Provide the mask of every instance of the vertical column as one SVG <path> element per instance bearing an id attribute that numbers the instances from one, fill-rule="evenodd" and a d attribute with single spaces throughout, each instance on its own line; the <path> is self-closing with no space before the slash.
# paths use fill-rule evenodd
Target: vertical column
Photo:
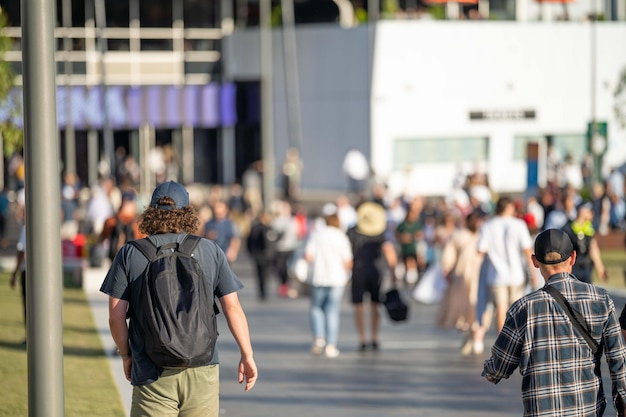
<path id="1" fill-rule="evenodd" d="M 22 54 L 24 83 L 24 142 L 26 185 L 26 288 L 28 371 L 28 399 L 29 417 L 62 417 L 64 413 L 62 319 L 62 284 L 60 237 L 60 192 L 58 135 L 56 113 L 56 76 L 54 52 L 56 48 L 54 32 L 56 3 L 51 0 L 22 0 L 21 9 L 23 50 Z"/>
<path id="2" fill-rule="evenodd" d="M 139 134 L 139 139 L 141 151 L 140 152 L 140 164 L 142 168 L 141 181 L 141 189 L 144 194 L 150 194 L 155 185 L 155 177 L 152 171 L 150 160 L 150 156 L 155 145 L 154 142 L 155 133 L 153 128 L 147 124 L 144 124 L 141 128 Z"/>
<path id="3" fill-rule="evenodd" d="M 273 54 L 271 20 L 271 0 L 260 0 L 260 28 L 261 92 L 261 128 L 263 171 L 263 201 L 265 209 L 269 209 L 275 197 L 275 172 L 274 119 L 273 86 Z"/>
<path id="4" fill-rule="evenodd" d="M 97 184 L 98 180 L 99 146 L 98 145 L 98 132 L 92 129 L 88 131 L 87 135 L 88 169 L 88 183 L 90 187 L 92 187 Z"/>
<path id="5" fill-rule="evenodd" d="M 65 172 L 69 174 L 76 174 L 76 145 L 75 132 L 72 114 L 72 96 L 71 91 L 73 67 L 71 58 L 72 52 L 72 39 L 68 36 L 69 30 L 72 26 L 72 17 L 71 0 L 63 0 L 63 21 L 64 37 L 63 41 L 65 61 L 64 62 L 64 76 L 67 94 L 67 113 L 65 131 Z"/>
<path id="6" fill-rule="evenodd" d="M 187 126 L 183 126 L 182 131 L 182 178 L 184 184 L 190 184 L 195 181 L 194 174 L 195 159 L 194 158 L 194 131 L 193 127 Z"/>
<path id="7" fill-rule="evenodd" d="M 221 141 L 222 161 L 224 162 L 222 165 L 222 177 L 223 183 L 227 185 L 232 183 L 236 180 L 235 163 L 236 158 L 235 143 L 235 133 L 233 127 L 221 127 Z"/>

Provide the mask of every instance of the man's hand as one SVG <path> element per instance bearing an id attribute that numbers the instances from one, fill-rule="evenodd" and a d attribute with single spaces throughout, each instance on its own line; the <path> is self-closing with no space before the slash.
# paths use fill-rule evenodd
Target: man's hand
<path id="1" fill-rule="evenodd" d="M 481 375 L 481 376 L 485 377 L 485 379 L 489 382 L 496 384 L 499 382 L 499 379 L 495 378 L 491 375 L 486 372 L 484 369 Z"/>
<path id="2" fill-rule="evenodd" d="M 241 385 L 245 380 L 245 390 L 246 392 L 252 389 L 254 386 L 258 377 L 258 373 L 257 369 L 256 364 L 253 358 L 244 358 L 242 357 L 239 364 L 238 381 Z"/>
<path id="3" fill-rule="evenodd" d="M 10 282 L 10 286 L 13 290 L 15 288 L 17 279 L 17 273 L 15 272 L 13 272 L 11 276 Z"/>
<path id="4" fill-rule="evenodd" d="M 600 269 L 598 269 L 598 274 L 601 279 L 603 282 L 607 282 L 608 280 L 608 271 L 604 268 Z"/>
<path id="5" fill-rule="evenodd" d="M 132 359 L 132 358 L 133 357 L 129 356 L 125 358 L 123 358 L 123 364 L 124 374 L 126 378 L 130 383 L 131 379 Z"/>

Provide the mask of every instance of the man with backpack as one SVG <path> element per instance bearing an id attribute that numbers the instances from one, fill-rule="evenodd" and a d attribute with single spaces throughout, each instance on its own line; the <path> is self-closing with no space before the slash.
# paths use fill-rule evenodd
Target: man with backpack
<path id="1" fill-rule="evenodd" d="M 226 320 L 241 353 L 238 369 L 238 383 L 245 383 L 246 392 L 254 386 L 258 375 L 251 345 L 247 321 L 236 292 L 244 287 L 232 271 L 224 254 L 214 242 L 191 235 L 198 229 L 199 223 L 195 209 L 189 205 L 189 195 L 181 184 L 171 181 L 156 186 L 149 206 L 140 218 L 139 229 L 147 238 L 127 243 L 118 252 L 100 290 L 109 295 L 109 320 L 112 336 L 123 360 L 124 373 L 133 386 L 131 416 L 206 416 L 217 417 L 219 413 L 219 360 L 215 343 L 218 334 L 215 316 L 218 310 L 214 298 L 218 299 Z"/>

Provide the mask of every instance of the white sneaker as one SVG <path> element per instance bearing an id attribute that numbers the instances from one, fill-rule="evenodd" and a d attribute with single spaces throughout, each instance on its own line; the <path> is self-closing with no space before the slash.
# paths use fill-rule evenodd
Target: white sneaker
<path id="1" fill-rule="evenodd" d="M 311 348 L 311 354 L 317 356 L 321 355 L 326 345 L 325 340 L 320 338 L 316 338 Z"/>
<path id="2" fill-rule="evenodd" d="M 417 283 L 419 277 L 418 272 L 416 269 L 410 269 L 406 272 L 406 276 L 405 279 L 408 284 L 413 284 Z"/>
<path id="3" fill-rule="evenodd" d="M 335 358 L 339 356 L 340 352 L 335 346 L 331 345 L 327 345 L 325 348 L 325 356 L 329 358 Z"/>
<path id="4" fill-rule="evenodd" d="M 481 341 L 477 341 L 473 342 L 473 352 L 475 355 L 479 355 L 484 353 L 484 343 Z"/>

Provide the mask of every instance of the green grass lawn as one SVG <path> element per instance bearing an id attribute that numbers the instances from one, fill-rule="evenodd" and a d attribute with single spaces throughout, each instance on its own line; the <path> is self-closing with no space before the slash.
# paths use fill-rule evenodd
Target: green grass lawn
<path id="1" fill-rule="evenodd" d="M 96 329 L 86 296 L 81 289 L 64 289 L 63 295 L 64 394 L 65 398 L 65 417 L 107 417 L 124 416 L 123 407 Z M 22 344 L 25 337 L 21 299 L 19 287 L 12 291 L 9 285 L 9 274 L 0 273 L 0 385 L 3 394 L 0 403 L 0 417 L 23 417 L 28 415 L 28 388 L 26 348 Z"/>

